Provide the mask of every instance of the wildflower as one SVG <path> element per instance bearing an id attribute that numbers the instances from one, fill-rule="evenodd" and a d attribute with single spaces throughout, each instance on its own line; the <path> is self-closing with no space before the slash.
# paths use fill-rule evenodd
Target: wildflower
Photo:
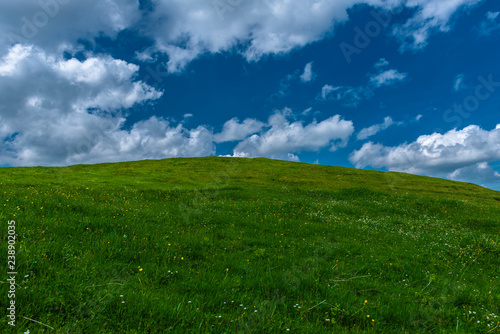
<path id="1" fill-rule="evenodd" d="M 368 301 L 366 299 L 364 303 L 366 304 Z"/>

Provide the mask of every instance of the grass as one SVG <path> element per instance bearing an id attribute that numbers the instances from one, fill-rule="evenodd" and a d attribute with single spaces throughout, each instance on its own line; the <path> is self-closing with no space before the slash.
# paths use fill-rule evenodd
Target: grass
<path id="1" fill-rule="evenodd" d="M 263 159 L 244 159 L 212 157 L 73 166 L 61 168 L 0 168 L 0 219 L 2 223 L 0 251 L 7 257 L 7 221 L 16 220 L 16 327 L 9 326 L 7 317 L 0 318 L 1 333 L 126 333 L 494 333 L 500 330 L 500 193 L 470 184 L 404 174 L 376 172 Z M 5 311 L 9 286 L 3 280 L 0 289 L 0 305 Z"/>

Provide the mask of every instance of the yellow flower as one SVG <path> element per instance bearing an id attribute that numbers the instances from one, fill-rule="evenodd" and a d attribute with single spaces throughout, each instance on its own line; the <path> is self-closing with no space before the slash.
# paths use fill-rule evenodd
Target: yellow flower
<path id="1" fill-rule="evenodd" d="M 364 303 L 366 304 L 368 301 L 366 299 Z"/>
<path id="2" fill-rule="evenodd" d="M 142 267 L 141 269 L 140 267 L 139 271 L 143 271 Z"/>
<path id="3" fill-rule="evenodd" d="M 370 317 L 370 315 L 367 315 L 367 317 Z"/>

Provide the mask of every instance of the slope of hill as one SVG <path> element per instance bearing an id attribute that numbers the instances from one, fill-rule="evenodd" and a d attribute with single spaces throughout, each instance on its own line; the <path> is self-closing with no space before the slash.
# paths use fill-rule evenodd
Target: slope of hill
<path id="1" fill-rule="evenodd" d="M 15 220 L 16 236 L 16 327 L 9 326 L 7 316 L 0 320 L 1 333 L 18 333 L 28 330 L 33 333 L 475 333 L 500 331 L 500 193 L 471 184 L 397 173 L 387 173 L 262 159 L 210 158 L 174 159 L 52 168 L 1 168 L 0 176 L 2 236 L 1 253 L 7 254 L 8 221 Z M 9 284 L 1 284 L 0 307 L 7 308 Z"/>

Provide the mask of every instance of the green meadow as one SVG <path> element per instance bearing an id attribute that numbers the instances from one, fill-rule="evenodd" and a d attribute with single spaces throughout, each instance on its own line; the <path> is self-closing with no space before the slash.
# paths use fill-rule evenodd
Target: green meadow
<path id="1" fill-rule="evenodd" d="M 500 193 L 475 185 L 419 176 L 270 160 L 209 157 L 160 160 L 50 168 L 0 168 L 0 251 L 3 255 L 0 301 L 4 316 L 0 319 L 0 333 L 131 333 L 494 333 L 500 330 Z M 8 221 L 15 222 L 16 244 L 16 327 L 9 326 L 5 310 L 9 306 L 7 274 Z"/>

